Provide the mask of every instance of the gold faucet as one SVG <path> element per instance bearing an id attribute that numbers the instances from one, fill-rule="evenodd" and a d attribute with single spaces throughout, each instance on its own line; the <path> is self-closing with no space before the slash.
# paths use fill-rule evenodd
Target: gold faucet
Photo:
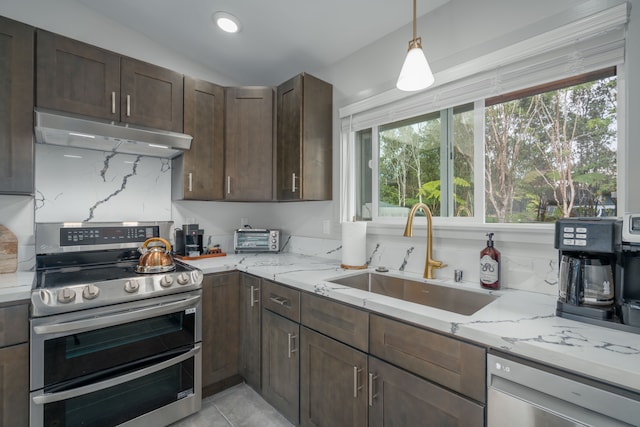
<path id="1" fill-rule="evenodd" d="M 442 268 L 446 266 L 442 261 L 438 261 L 431 258 L 432 254 L 432 215 L 428 206 L 423 203 L 416 203 L 411 209 L 408 216 L 404 233 L 404 237 L 412 237 L 413 233 L 413 220 L 416 213 L 420 208 L 425 212 L 427 223 L 427 235 L 426 256 L 424 273 L 423 277 L 427 279 L 434 279 L 433 270 L 436 268 Z"/>

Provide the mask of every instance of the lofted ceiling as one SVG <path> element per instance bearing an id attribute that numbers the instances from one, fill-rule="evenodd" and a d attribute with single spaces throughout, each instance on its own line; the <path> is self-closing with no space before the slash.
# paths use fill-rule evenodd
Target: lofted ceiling
<path id="1" fill-rule="evenodd" d="M 128 27 L 192 60 L 202 64 L 242 85 L 275 85 L 300 72 L 319 70 L 331 65 L 376 40 L 405 26 L 407 30 L 407 42 L 411 39 L 412 1 L 408 0 L 187 0 L 180 1 L 170 0 L 75 0 L 99 14 Z M 215 27 L 210 16 L 217 11 L 224 11 L 239 17 L 243 30 L 237 34 L 227 34 Z M 450 0 L 417 0 L 418 18 Z"/>

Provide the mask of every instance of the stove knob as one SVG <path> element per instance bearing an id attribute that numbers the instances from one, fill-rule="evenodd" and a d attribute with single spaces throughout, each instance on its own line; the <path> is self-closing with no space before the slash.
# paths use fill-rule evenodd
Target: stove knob
<path id="1" fill-rule="evenodd" d="M 57 296 L 58 301 L 61 303 L 69 303 L 75 300 L 75 292 L 73 289 L 65 287 L 58 291 Z"/>
<path id="2" fill-rule="evenodd" d="M 135 280 L 129 280 L 125 283 L 124 288 L 124 290 L 128 293 L 134 293 L 138 291 L 139 287 L 139 283 Z"/>
<path id="3" fill-rule="evenodd" d="M 170 287 L 173 283 L 173 276 L 169 275 L 165 276 L 163 276 L 160 280 L 160 285 L 165 288 L 166 288 Z"/>
<path id="4" fill-rule="evenodd" d="M 185 285 L 189 283 L 189 278 L 188 274 L 183 272 L 184 273 L 180 273 L 177 279 L 178 283 L 181 285 Z"/>
<path id="5" fill-rule="evenodd" d="M 100 289 L 94 285 L 92 284 L 88 284 L 83 290 L 83 298 L 89 300 L 94 299 L 99 295 L 100 291 Z"/>

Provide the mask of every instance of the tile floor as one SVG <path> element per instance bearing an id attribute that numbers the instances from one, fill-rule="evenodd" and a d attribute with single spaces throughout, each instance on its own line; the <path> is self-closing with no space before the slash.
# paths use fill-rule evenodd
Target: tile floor
<path id="1" fill-rule="evenodd" d="M 203 399 L 202 404 L 202 409 L 197 413 L 173 424 L 169 427 L 294 427 L 287 420 L 250 387 L 243 383 Z"/>

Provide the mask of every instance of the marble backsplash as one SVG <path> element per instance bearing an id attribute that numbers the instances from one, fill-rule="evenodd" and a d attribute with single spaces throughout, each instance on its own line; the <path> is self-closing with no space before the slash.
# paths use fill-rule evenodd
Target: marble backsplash
<path id="1" fill-rule="evenodd" d="M 501 261 L 501 286 L 505 288 L 516 289 L 557 296 L 558 268 L 557 252 L 542 248 L 537 251 L 529 246 L 527 250 L 505 245 L 502 250 Z M 384 266 L 389 269 L 403 271 L 423 275 L 426 248 L 423 238 L 409 238 L 367 235 L 367 264 L 372 267 Z M 435 270 L 435 278 L 453 282 L 455 270 L 461 270 L 463 274 L 462 281 L 479 284 L 479 251 L 483 248 L 476 248 L 461 241 L 445 244 L 436 240 L 434 242 L 434 258 L 442 261 L 447 265 L 443 268 Z M 342 246 L 340 241 L 305 237 L 291 236 L 284 240 L 283 252 L 287 252 L 333 259 L 339 264 L 342 254 Z"/>
<path id="2" fill-rule="evenodd" d="M 86 221 L 171 221 L 171 163 L 169 159 L 113 153 L 48 145 L 36 144 L 35 205 L 35 222 Z"/>

